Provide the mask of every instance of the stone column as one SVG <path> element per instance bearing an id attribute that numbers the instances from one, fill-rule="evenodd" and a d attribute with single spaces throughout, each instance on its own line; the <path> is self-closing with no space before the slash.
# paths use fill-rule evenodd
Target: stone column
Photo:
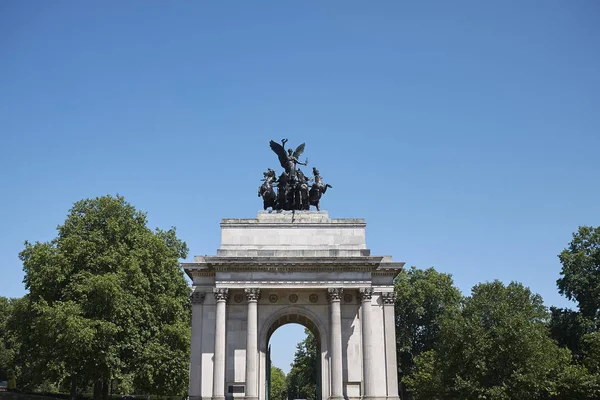
<path id="1" fill-rule="evenodd" d="M 387 399 L 392 400 L 399 400 L 398 387 L 398 372 L 396 346 L 395 323 L 395 300 L 396 296 L 395 292 L 382 292 L 382 298 L 384 306 L 384 322 L 385 346 L 387 377 Z"/>
<path id="2" fill-rule="evenodd" d="M 190 371 L 189 394 L 189 400 L 201 400 L 202 357 L 202 331 L 203 309 L 203 304 L 205 299 L 206 293 L 197 290 L 197 289 L 192 292 L 190 298 L 192 305 L 192 332 L 190 354 Z"/>
<path id="3" fill-rule="evenodd" d="M 226 305 L 228 298 L 228 288 L 213 288 L 216 304 L 215 338 L 215 346 L 213 370 L 213 400 L 225 400 L 225 367 L 226 345 Z"/>
<path id="4" fill-rule="evenodd" d="M 359 296 L 361 300 L 361 316 L 362 322 L 361 326 L 363 367 L 363 399 L 375 398 L 375 364 L 376 360 L 373 359 L 373 341 L 372 336 L 371 301 L 373 292 L 373 288 L 359 288 Z"/>
<path id="5" fill-rule="evenodd" d="M 246 288 L 245 293 L 248 306 L 247 321 L 246 361 L 246 375 L 245 398 L 247 400 L 258 400 L 258 361 L 257 314 L 257 303 L 260 296 L 260 288 Z"/>
<path id="6" fill-rule="evenodd" d="M 341 308 L 340 301 L 343 290 L 342 288 L 328 288 L 327 296 L 330 303 L 331 317 L 330 331 L 331 333 L 331 346 L 330 350 L 331 354 L 331 389 L 330 400 L 343 400 L 343 379 L 342 348 L 341 317 Z"/>

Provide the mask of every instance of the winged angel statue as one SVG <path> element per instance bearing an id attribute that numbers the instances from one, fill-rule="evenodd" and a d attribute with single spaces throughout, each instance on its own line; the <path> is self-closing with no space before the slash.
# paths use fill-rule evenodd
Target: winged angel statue
<path id="1" fill-rule="evenodd" d="M 319 210 L 319 203 L 321 195 L 325 193 L 328 187 L 331 188 L 331 185 L 322 183 L 322 180 L 317 169 L 313 168 L 314 179 L 308 179 L 296 165 L 308 165 L 308 159 L 303 164 L 299 159 L 305 148 L 304 142 L 294 150 L 288 148 L 286 152 L 285 146 L 288 140 L 284 138 L 280 144 L 271 140 L 270 147 L 277 155 L 284 172 L 277 178 L 274 170 L 269 168 L 264 174 L 263 183 L 259 188 L 258 195 L 263 198 L 263 205 L 265 210 L 270 207 L 274 210 L 309 210 L 311 204 Z M 277 187 L 277 195 L 275 195 L 273 187 Z M 315 181 L 312 185 L 309 190 L 310 181 Z"/>

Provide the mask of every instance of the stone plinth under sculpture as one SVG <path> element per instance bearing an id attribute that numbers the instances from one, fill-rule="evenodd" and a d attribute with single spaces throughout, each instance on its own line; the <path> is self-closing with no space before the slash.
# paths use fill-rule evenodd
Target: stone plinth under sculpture
<path id="1" fill-rule="evenodd" d="M 326 211 L 260 212 L 256 219 L 223 219 L 221 225 L 221 244 L 216 256 L 195 257 L 194 262 L 182 264 L 193 282 L 192 307 L 193 313 L 189 396 L 192 400 L 238 398 L 267 400 L 267 347 L 270 336 L 278 327 L 287 323 L 300 323 L 314 333 L 319 347 L 320 363 L 317 380 L 320 384 L 317 394 L 319 399 L 398 399 L 395 335 L 393 278 L 401 271 L 403 263 L 392 262 L 391 257 L 371 256 L 365 241 L 365 222 L 361 219 L 330 219 Z"/>

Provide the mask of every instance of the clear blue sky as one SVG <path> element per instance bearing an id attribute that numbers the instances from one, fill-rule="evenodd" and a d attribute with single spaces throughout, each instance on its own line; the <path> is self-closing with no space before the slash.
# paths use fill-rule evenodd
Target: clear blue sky
<path id="1" fill-rule="evenodd" d="M 8 1 L 0 2 L 0 170 L 1 182 L 0 211 L 0 295 L 13 297 L 25 294 L 18 254 L 25 240 L 50 241 L 75 200 L 117 193 L 148 214 L 151 227 L 176 227 L 194 254 L 214 254 L 219 245 L 219 220 L 224 217 L 253 217 L 262 204 L 255 194 L 264 170 L 279 167 L 267 141 L 288 138 L 293 146 L 306 141 L 305 155 L 333 187 L 321 201 L 332 217 L 357 217 L 367 219 L 367 242 L 374 255 L 388 255 L 420 268 L 433 267 L 452 274 L 458 287 L 467 295 L 476 283 L 495 279 L 520 281 L 542 295 L 548 305 L 569 306 L 554 287 L 561 268 L 557 257 L 579 225 L 600 225 L 600 4 L 596 1 L 561 1 L 353 2 L 144 2 Z M 287 370 L 296 342 L 302 339 L 302 328 L 274 335 L 274 364 Z"/>

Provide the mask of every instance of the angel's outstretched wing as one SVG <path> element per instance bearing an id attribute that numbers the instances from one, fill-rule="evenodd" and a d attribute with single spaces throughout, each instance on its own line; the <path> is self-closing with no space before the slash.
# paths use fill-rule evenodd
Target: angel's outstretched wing
<path id="1" fill-rule="evenodd" d="M 303 143 L 297 147 L 293 154 L 294 157 L 298 159 L 302 154 L 304 151 L 305 147 L 305 143 Z"/>
<path id="2" fill-rule="evenodd" d="M 270 148 L 276 153 L 279 159 L 281 166 L 285 169 L 287 161 L 287 156 L 285 150 L 283 146 L 271 140 L 269 144 L 270 144 Z"/>

